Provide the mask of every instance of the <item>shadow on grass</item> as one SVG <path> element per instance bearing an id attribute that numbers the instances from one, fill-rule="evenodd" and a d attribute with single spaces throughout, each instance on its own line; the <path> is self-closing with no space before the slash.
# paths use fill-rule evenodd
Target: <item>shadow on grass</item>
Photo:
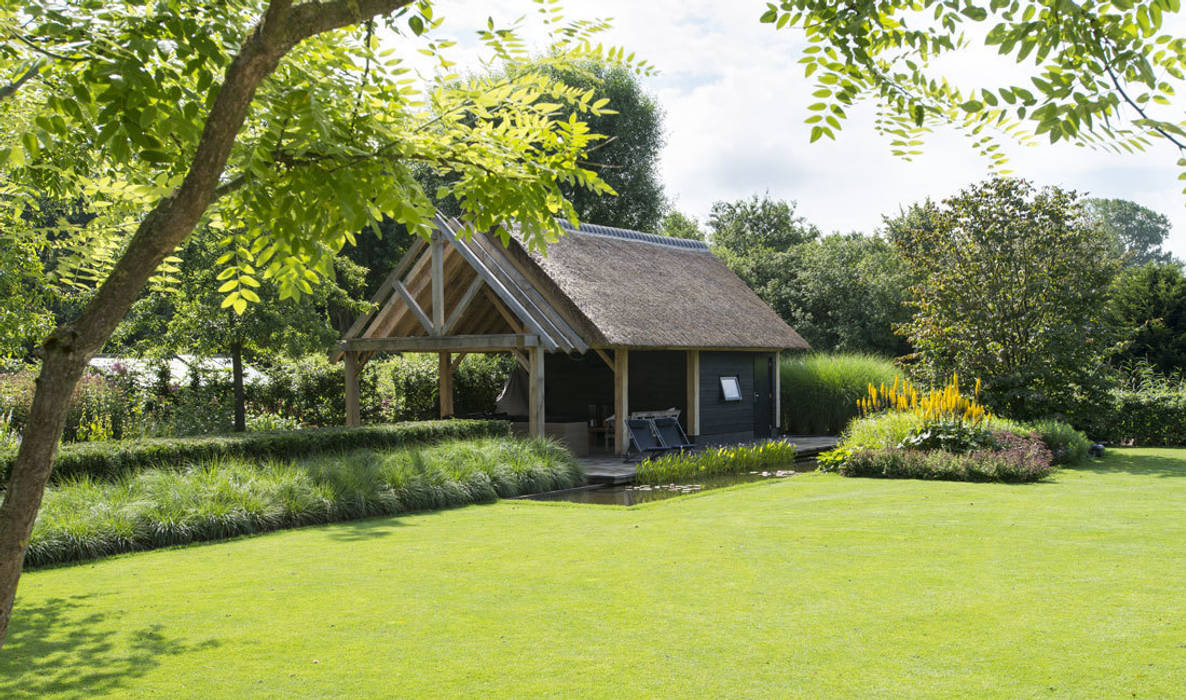
<path id="1" fill-rule="evenodd" d="M 1123 473 L 1164 477 L 1186 477 L 1186 459 L 1177 459 L 1165 456 L 1129 454 L 1122 450 L 1113 450 L 1101 460 L 1091 460 L 1087 464 L 1068 468 L 1072 471 L 1088 471 L 1100 473 Z"/>
<path id="2" fill-rule="evenodd" d="M 356 542 L 376 539 L 393 535 L 399 528 L 407 526 L 396 516 L 377 516 L 370 519 L 330 523 L 326 527 L 329 539 L 342 542 Z"/>
<path id="3" fill-rule="evenodd" d="M 197 644 L 170 638 L 160 624 L 134 630 L 124 628 L 110 619 L 115 612 L 96 611 L 87 601 L 92 595 L 49 599 L 39 606 L 17 605 L 6 642 L 0 655 L 0 697 L 38 697 L 51 694 L 67 697 L 85 698 L 117 692 L 128 681 L 144 675 L 158 666 L 162 657 L 175 656 L 216 647 L 220 644 L 213 639 Z"/>

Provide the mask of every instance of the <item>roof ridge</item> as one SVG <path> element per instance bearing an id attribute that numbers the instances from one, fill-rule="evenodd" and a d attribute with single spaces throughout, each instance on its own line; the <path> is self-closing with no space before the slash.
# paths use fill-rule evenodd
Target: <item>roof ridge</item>
<path id="1" fill-rule="evenodd" d="M 582 222 L 579 227 L 573 227 L 567 220 L 557 219 L 559 225 L 567 231 L 589 235 L 620 239 L 685 250 L 709 252 L 709 246 L 703 241 L 662 236 L 633 230 Z"/>

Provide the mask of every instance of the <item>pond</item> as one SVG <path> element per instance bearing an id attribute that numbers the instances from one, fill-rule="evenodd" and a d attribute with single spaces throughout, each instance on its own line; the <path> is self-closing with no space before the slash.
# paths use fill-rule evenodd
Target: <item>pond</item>
<path id="1" fill-rule="evenodd" d="M 564 501 L 600 505 L 618 505 L 629 506 L 696 493 L 706 490 L 756 481 L 787 478 L 796 475 L 796 471 L 776 471 L 772 472 L 753 472 L 746 474 L 712 478 L 693 484 L 672 484 L 659 486 L 639 485 L 594 485 L 521 497 L 525 499 L 544 501 Z"/>

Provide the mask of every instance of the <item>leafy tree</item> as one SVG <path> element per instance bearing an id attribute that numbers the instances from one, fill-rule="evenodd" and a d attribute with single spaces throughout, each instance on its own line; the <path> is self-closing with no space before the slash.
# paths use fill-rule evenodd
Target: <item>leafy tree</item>
<path id="1" fill-rule="evenodd" d="M 0 639 L 6 632 L 23 557 L 61 435 L 72 392 L 91 356 L 102 346 L 151 278 L 170 284 L 169 259 L 200 222 L 223 235 L 223 253 L 216 261 L 222 304 L 240 314 L 256 301 L 262 280 L 274 284 L 281 299 L 301 297 L 332 273 L 333 259 L 356 235 L 386 217 L 405 225 L 414 235 L 427 235 L 433 224 L 432 195 L 453 194 L 472 226 L 508 237 L 513 226 L 533 247 L 564 233 L 554 217 L 577 219 L 563 188 L 611 189 L 581 164 L 598 138 L 581 119 L 599 115 L 605 103 L 536 71 L 507 71 L 515 77 L 479 76 L 461 80 L 448 72 L 447 43 L 432 38 L 440 22 L 428 0 L 279 0 L 200 4 L 72 1 L 50 4 L 0 3 L 0 33 L 13 38 L 0 46 L 0 115 L 6 121 L 0 163 L 5 178 L 25 188 L 40 187 L 51 200 L 71 201 L 83 196 L 103 211 L 75 234 L 78 254 L 96 274 L 97 286 L 81 313 L 52 332 L 40 348 L 43 361 L 29 420 L 0 508 Z M 544 61 L 556 65 L 604 57 L 592 37 L 605 23 L 564 21 L 553 2 L 538 2 L 556 44 Z M 401 59 L 377 48 L 376 29 L 383 29 L 438 58 L 441 71 L 422 91 L 405 79 Z M 492 21 L 479 36 L 497 59 L 514 66 L 531 60 L 514 29 L 496 29 Z M 426 193 L 413 172 L 425 166 L 450 178 L 446 193 Z M 574 112 L 569 120 L 556 119 L 557 105 Z"/>
<path id="2" fill-rule="evenodd" d="M 816 350 L 866 352 L 889 356 L 900 356 L 911 352 L 910 344 L 894 329 L 910 319 L 910 309 L 906 304 L 913 279 L 905 262 L 887 238 L 854 233 L 830 235 L 799 245 L 786 319 Z"/>
<path id="3" fill-rule="evenodd" d="M 667 212 L 663 217 L 658 230 L 659 235 L 669 237 L 704 241 L 706 236 L 697 220 L 674 209 Z"/>
<path id="4" fill-rule="evenodd" d="M 998 178 L 968 188 L 939 205 L 927 202 L 914 218 L 923 225 L 901 227 L 893 241 L 919 281 L 912 287 L 913 318 L 903 328 L 916 350 L 919 371 L 933 380 L 957 371 L 966 378 L 981 377 L 990 406 L 1006 415 L 1023 419 L 1071 410 L 1099 396 L 1106 376 L 1106 360 L 1113 348 L 1113 335 L 1104 317 L 1107 287 L 1118 265 L 1109 255 L 1111 240 L 1099 230 L 1084 224 L 1077 194 L 1057 188 L 1036 189 L 1023 180 Z"/>
<path id="5" fill-rule="evenodd" d="M 581 220 L 604 225 L 643 231 L 655 231 L 659 226 L 667 207 L 663 186 L 658 172 L 659 156 L 664 143 L 662 110 L 652 96 L 644 91 L 635 72 L 624 66 L 597 61 L 586 61 L 566 64 L 546 63 L 524 69 L 541 71 L 575 89 L 594 92 L 598 98 L 609 100 L 602 114 L 586 117 L 589 128 L 606 138 L 590 150 L 585 166 L 596 172 L 617 195 L 612 196 L 577 186 L 565 186 L 564 190 Z"/>
<path id="6" fill-rule="evenodd" d="M 714 248 L 733 255 L 746 257 L 768 251 L 787 251 L 793 246 L 819 237 L 818 229 L 796 214 L 796 203 L 773 199 L 768 193 L 733 202 L 717 201 L 711 208 L 708 223 L 710 241 Z"/>
<path id="7" fill-rule="evenodd" d="M 1125 265 L 1136 267 L 1152 262 L 1159 263 L 1169 263 L 1173 258 L 1172 254 L 1161 249 L 1170 231 L 1170 223 L 1166 216 L 1128 200 L 1118 199 L 1087 199 L 1084 203 L 1087 215 L 1093 224 L 1104 229 L 1113 237 L 1117 251 Z"/>
<path id="8" fill-rule="evenodd" d="M 1148 263 L 1142 266 L 1123 270 L 1113 282 L 1110 294 L 1109 308 L 1113 321 L 1128 334 L 1129 342 L 1117 357 L 1122 361 L 1134 362 L 1144 360 L 1164 374 L 1177 374 L 1186 368 L 1186 277 L 1180 264 Z"/>
<path id="9" fill-rule="evenodd" d="M 939 124 L 952 125 L 972 138 L 972 144 L 1000 168 L 1006 160 L 996 136 L 1027 142 L 1034 136 L 1115 150 L 1144 149 L 1156 139 L 1182 152 L 1186 143 L 1186 124 L 1171 103 L 1186 75 L 1186 41 L 1162 30 L 1165 17 L 1179 11 L 1178 0 L 1097 0 L 1057 3 L 1046 0 L 978 1 L 921 0 L 856 0 L 839 4 L 825 0 L 780 0 L 770 3 L 760 20 L 778 27 L 801 27 L 807 41 L 801 55 L 807 77 L 815 76 L 817 103 L 810 106 L 811 140 L 835 136 L 853 103 L 865 98 L 877 102 L 877 130 L 890 139 L 894 153 L 908 158 L 916 153 L 925 132 Z M 968 83 L 943 75 L 941 58 L 979 44 L 1019 63 L 1021 76 L 1014 84 L 960 89 Z"/>

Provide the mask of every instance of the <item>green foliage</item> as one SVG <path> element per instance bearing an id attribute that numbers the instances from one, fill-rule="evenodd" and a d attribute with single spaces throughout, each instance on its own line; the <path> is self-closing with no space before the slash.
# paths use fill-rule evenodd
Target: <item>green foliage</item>
<path id="1" fill-rule="evenodd" d="M 1065 5 L 1033 0 L 952 3 L 939 0 L 862 0 L 842 5 L 816 0 L 781 0 L 769 3 L 760 20 L 778 27 L 802 27 L 807 42 L 800 52 L 806 78 L 815 75 L 817 103 L 810 105 L 811 140 L 835 137 L 853 104 L 866 98 L 877 102 L 876 130 L 891 140 L 892 152 L 907 159 L 918 154 L 925 133 L 937 125 L 951 125 L 965 134 L 975 148 L 999 170 L 1007 162 L 999 138 L 1029 144 L 1037 137 L 1115 151 L 1143 150 L 1156 138 L 1180 150 L 1186 141 L 1186 124 L 1172 107 L 1176 88 L 1186 77 L 1186 41 L 1163 30 L 1163 20 L 1180 10 L 1177 0 L 1110 0 Z M 941 67 L 952 63 L 950 55 L 979 45 L 1022 64 L 1019 77 L 1002 85 L 969 85 L 942 72 Z M 993 75 L 1010 75 L 1011 71 L 993 71 Z"/>
<path id="2" fill-rule="evenodd" d="M 748 259 L 772 252 L 784 252 L 796 245 L 817 238 L 820 231 L 796 213 L 796 203 L 774 199 L 768 193 L 732 202 L 719 201 L 714 203 L 711 209 L 708 222 L 710 243 L 718 254 Z"/>
<path id="3" fill-rule="evenodd" d="M 1126 267 L 1137 267 L 1153 263 L 1168 264 L 1173 263 L 1173 255 L 1161 248 L 1170 232 L 1170 225 L 1168 217 L 1129 200 L 1092 198 L 1084 200 L 1084 209 L 1092 225 L 1103 230 L 1112 238 L 1114 247 Z"/>
<path id="4" fill-rule="evenodd" d="M 908 354 L 911 348 L 906 339 L 894 331 L 896 327 L 909 320 L 910 310 L 906 304 L 913 279 L 905 262 L 889 241 L 883 237 L 854 234 L 833 234 L 800 244 L 786 283 L 784 318 L 817 350 L 833 352 L 865 352 L 897 357 Z"/>
<path id="5" fill-rule="evenodd" d="M 919 281 L 912 288 L 914 316 L 904 329 L 917 352 L 917 372 L 932 381 L 956 372 L 983 379 L 985 402 L 997 413 L 1025 419 L 1071 411 L 1104 397 L 1109 376 L 1105 361 L 1113 348 L 1113 337 L 1103 317 L 1107 288 L 1116 267 L 1106 235 L 1082 224 L 1076 194 L 1053 187 L 1037 191 L 1023 180 L 997 178 L 969 188 L 939 206 L 923 204 L 925 225 L 907 226 L 895 234 L 893 241 Z"/>
<path id="6" fill-rule="evenodd" d="M 649 458 L 638 465 L 635 478 L 637 483 L 650 484 L 693 483 L 697 481 L 718 476 L 745 474 L 754 471 L 790 470 L 794 467 L 796 450 L 793 444 L 781 441 L 769 441 L 754 445 L 738 445 L 684 452 L 670 452 Z"/>
<path id="7" fill-rule="evenodd" d="M 938 450 L 961 454 L 975 450 L 990 449 L 996 447 L 991 431 L 981 425 L 971 425 L 961 421 L 939 420 L 928 420 L 912 430 L 898 445 L 899 449 L 910 450 Z"/>
<path id="8" fill-rule="evenodd" d="M 1038 481 L 1052 475 L 1057 469 L 1051 464 L 1049 452 L 1039 439 L 1031 439 L 1013 450 L 982 450 L 964 453 L 953 453 L 940 450 L 864 450 L 852 452 L 838 469 L 840 474 L 851 477 L 867 477 L 1014 483 Z"/>
<path id="9" fill-rule="evenodd" d="M 1109 396 L 1108 401 L 1094 411 L 1075 416 L 1074 423 L 1095 440 L 1124 445 L 1165 446 L 1186 445 L 1186 390 L 1169 391 L 1153 390 L 1136 391 L 1118 390 Z"/>
<path id="10" fill-rule="evenodd" d="M 583 165 L 597 174 L 612 190 L 615 196 L 574 186 L 562 187 L 581 221 L 643 231 L 655 231 L 663 219 L 667 204 L 659 172 L 659 156 L 664 144 L 663 111 L 653 97 L 645 92 L 635 72 L 623 66 L 589 61 L 529 67 L 580 91 L 593 91 L 597 99 L 609 100 L 600 114 L 583 116 L 591 131 L 604 137 L 590 152 Z M 570 112 L 562 111 L 559 116 L 566 119 Z"/>
<path id="11" fill-rule="evenodd" d="M 787 355 L 783 357 L 781 369 L 781 401 L 784 432 L 795 434 L 839 434 L 859 412 L 857 401 L 866 395 L 868 385 L 892 384 L 899 371 L 890 361 L 878 356 L 858 353 L 812 353 L 803 355 Z"/>
<path id="12" fill-rule="evenodd" d="M 461 506 L 540 491 L 572 487 L 584 480 L 580 464 L 554 442 L 486 438 L 416 448 L 355 450 L 288 461 L 253 462 L 223 457 L 202 460 L 182 470 L 143 470 L 108 482 L 80 476 L 48 489 L 25 559 L 33 567 L 308 525 Z"/>
<path id="13" fill-rule="evenodd" d="M 1078 465 L 1083 463 L 1087 460 L 1091 442 L 1084 433 L 1064 422 L 1055 420 L 1041 420 L 1033 423 L 1032 428 L 1041 438 L 1043 442 L 1052 454 L 1054 465 Z"/>
<path id="14" fill-rule="evenodd" d="M 497 27 L 492 20 L 479 37 L 491 58 L 508 67 L 503 76 L 458 76 L 447 53 L 454 42 L 434 37 L 442 22 L 429 1 L 411 3 L 401 11 L 350 27 L 309 36 L 290 50 L 256 91 L 210 207 L 194 213 L 217 235 L 221 253 L 214 264 L 222 306 L 243 314 L 264 282 L 274 285 L 280 300 L 311 294 L 313 285 L 333 275 L 333 257 L 361 231 L 388 219 L 419 236 L 431 232 L 434 200 L 452 195 L 474 229 L 508 236 L 513 228 L 534 248 L 563 235 L 557 217 L 575 221 L 578 215 L 564 194 L 581 189 L 605 195 L 613 190 L 586 166 L 588 150 L 603 140 L 582 120 L 605 115 L 607 100 L 553 78 L 546 71 L 580 61 L 601 61 L 645 71 L 647 65 L 595 41 L 606 22 L 564 20 L 557 5 L 540 1 L 541 16 L 550 46 L 544 59 L 534 59 L 518 33 L 523 26 Z M 146 13 L 140 3 L 73 3 L 27 11 L 22 4 L 0 6 L 0 31 L 15 38 L 0 55 L 0 75 L 31 77 L 0 102 L 0 115 L 9 126 L 0 145 L 0 165 L 10 184 L 5 193 L 25 209 L 37 208 L 34 192 L 63 202 L 83 198 L 100 214 L 70 232 L 60 273 L 64 283 L 91 287 L 106 276 L 141 219 L 177 188 L 188 171 L 228 65 L 262 16 L 260 3 L 234 3 L 197 7 L 163 4 Z M 379 33 L 398 38 L 400 48 L 428 52 L 439 68 L 418 88 L 400 54 L 380 48 Z M 444 192 L 426 192 L 416 175 L 427 168 L 445 181 Z M 175 282 L 176 258 L 167 258 L 156 279 L 164 287 Z M 286 13 L 284 5 L 274 5 L 276 18 Z"/>
<path id="15" fill-rule="evenodd" d="M 923 417 L 912 412 L 899 412 L 895 411 L 854 418 L 844 429 L 839 446 L 850 450 L 869 449 L 895 449 L 926 423 Z"/>
<path id="16" fill-rule="evenodd" d="M 679 211 L 672 209 L 663 216 L 657 234 L 668 237 L 704 241 L 706 236 L 699 223 L 694 217 L 688 216 Z"/>
<path id="17" fill-rule="evenodd" d="M 75 478 L 114 479 L 125 473 L 153 469 L 183 469 L 194 463 L 224 458 L 273 459 L 300 457 L 321 453 L 364 448 L 388 448 L 462 438 L 509 436 L 509 424 L 499 421 L 448 420 L 348 428 L 337 427 L 275 432 L 255 432 L 230 435 L 164 439 L 155 438 L 70 444 L 61 448 L 54 463 L 53 478 L 59 482 Z M 15 451 L 0 453 L 0 475 L 6 480 L 15 457 Z"/>
<path id="18" fill-rule="evenodd" d="M 248 387 L 248 401 L 260 411 L 293 417 L 306 427 L 319 427 L 345 424 L 344 379 L 344 367 L 342 363 L 331 363 L 325 355 L 316 354 L 292 359 L 276 358 L 272 363 L 261 368 L 265 379 Z M 360 409 L 364 421 L 380 420 L 377 390 L 379 370 L 375 363 L 367 363 L 360 373 Z"/>
<path id="19" fill-rule="evenodd" d="M 1127 342 L 1116 358 L 1122 363 L 1147 362 L 1158 372 L 1169 373 L 1186 369 L 1186 275 L 1180 265 L 1150 263 L 1142 266 L 1124 269 L 1113 281 L 1109 296 L 1108 308 L 1110 320 L 1126 335 Z"/>

